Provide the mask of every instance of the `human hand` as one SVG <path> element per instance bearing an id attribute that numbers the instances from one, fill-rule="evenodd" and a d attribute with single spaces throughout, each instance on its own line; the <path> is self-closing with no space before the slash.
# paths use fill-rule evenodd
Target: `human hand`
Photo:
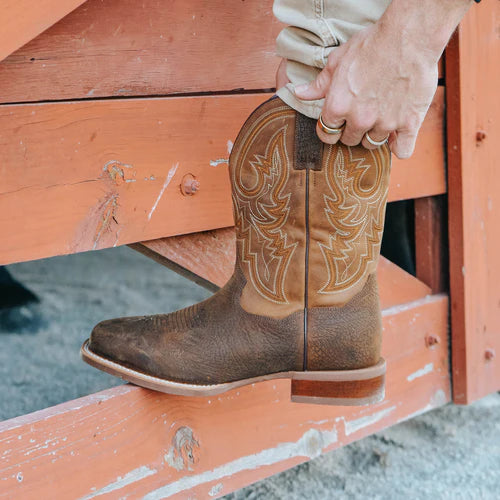
<path id="1" fill-rule="evenodd" d="M 347 145 L 353 146 L 361 143 L 367 150 L 378 147 L 369 143 L 365 135 L 366 131 L 374 142 L 388 138 L 390 149 L 399 158 L 409 158 L 413 153 L 417 136 L 437 88 L 439 54 L 424 49 L 416 37 L 395 36 L 393 29 L 389 30 L 379 22 L 366 27 L 330 52 L 326 66 L 312 83 L 296 87 L 296 96 L 303 100 L 314 100 L 326 97 L 321 115 L 324 123 L 334 129 L 346 122 L 342 134 L 331 135 L 324 132 L 317 126 L 317 134 L 323 142 L 333 144 L 339 140 Z"/>

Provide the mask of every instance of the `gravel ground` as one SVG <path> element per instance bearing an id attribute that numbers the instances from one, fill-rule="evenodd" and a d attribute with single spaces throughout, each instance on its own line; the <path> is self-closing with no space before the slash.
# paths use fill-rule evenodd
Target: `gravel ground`
<path id="1" fill-rule="evenodd" d="M 13 276 L 25 284 L 41 298 L 41 302 L 0 315 L 0 420 L 27 413 L 117 385 L 122 381 L 92 368 L 79 359 L 79 349 L 94 324 L 103 319 L 125 315 L 150 314 L 175 310 L 207 297 L 208 292 L 163 268 L 126 247 L 13 265 L 9 267 Z M 495 393 L 467 407 L 448 405 L 415 418 L 224 497 L 228 499 L 302 500 L 351 499 L 500 499 L 500 395 Z"/>

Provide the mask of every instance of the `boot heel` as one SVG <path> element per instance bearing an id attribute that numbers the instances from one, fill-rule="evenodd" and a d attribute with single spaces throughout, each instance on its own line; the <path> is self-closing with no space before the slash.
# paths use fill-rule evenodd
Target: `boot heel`
<path id="1" fill-rule="evenodd" d="M 323 371 L 315 371 L 293 372 L 291 383 L 291 401 L 301 403 L 324 404 L 346 406 L 353 406 L 373 404 L 383 401 L 385 394 L 385 382 L 386 362 L 382 357 L 377 364 L 371 367 L 355 370 Z"/>

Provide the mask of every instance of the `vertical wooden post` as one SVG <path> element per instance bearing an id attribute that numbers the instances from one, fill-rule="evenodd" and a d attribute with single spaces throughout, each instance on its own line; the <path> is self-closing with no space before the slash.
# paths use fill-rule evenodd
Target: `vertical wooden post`
<path id="1" fill-rule="evenodd" d="M 500 100 L 498 94 L 500 75 L 500 39 L 498 35 L 500 14 L 500 2 L 483 2 L 472 6 L 449 43 L 445 53 L 449 203 L 450 278 L 451 296 L 452 364 L 455 403 L 468 403 L 500 388 L 500 251 L 500 234 L 498 230 L 500 217 L 500 173 L 498 165 L 498 147 L 500 139 Z"/>

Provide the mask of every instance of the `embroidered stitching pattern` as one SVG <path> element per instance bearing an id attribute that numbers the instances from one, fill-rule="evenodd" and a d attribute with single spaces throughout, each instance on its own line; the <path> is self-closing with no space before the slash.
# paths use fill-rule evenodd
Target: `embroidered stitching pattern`
<path id="1" fill-rule="evenodd" d="M 318 242 L 325 261 L 328 273 L 327 280 L 318 293 L 333 293 L 345 290 L 355 285 L 367 275 L 378 256 L 382 236 L 385 212 L 385 202 L 388 190 L 388 183 L 384 175 L 387 160 L 386 153 L 380 150 L 363 150 L 363 154 L 356 159 L 352 153 L 360 149 L 342 145 L 338 145 L 328 149 L 324 171 L 326 184 L 331 195 L 324 195 L 325 214 L 334 231 L 330 236 L 328 245 Z M 366 157 L 365 151 L 369 151 L 370 157 Z"/>
<path id="2" fill-rule="evenodd" d="M 233 193 L 235 211 L 236 237 L 240 244 L 241 261 L 247 264 L 250 279 L 256 291 L 263 297 L 275 303 L 284 304 L 289 303 L 285 291 L 285 278 L 292 255 L 298 243 L 287 243 L 288 236 L 283 229 L 287 221 L 290 211 L 289 205 L 291 194 L 283 192 L 289 178 L 290 162 L 285 141 L 288 125 L 286 124 L 274 133 L 267 144 L 264 154 L 254 154 L 251 160 L 245 153 L 235 159 L 235 166 L 232 171 L 234 188 Z M 283 114 L 275 111 L 271 116 L 263 115 L 262 119 L 255 123 L 242 139 L 242 144 L 246 145 L 246 151 L 251 150 L 252 143 L 259 137 L 258 132 L 270 122 L 283 118 Z"/>

